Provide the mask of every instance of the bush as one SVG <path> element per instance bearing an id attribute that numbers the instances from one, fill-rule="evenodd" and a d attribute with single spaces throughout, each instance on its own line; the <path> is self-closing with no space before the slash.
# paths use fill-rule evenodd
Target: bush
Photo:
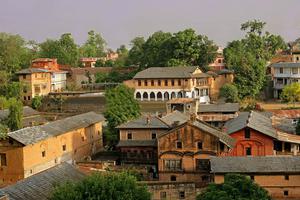
<path id="1" fill-rule="evenodd" d="M 32 101 L 32 105 L 31 103 L 32 108 L 37 109 L 39 109 L 42 105 L 43 97 L 41 96 L 37 96 L 33 98 Z"/>
<path id="2" fill-rule="evenodd" d="M 137 184 L 136 178 L 132 176 L 127 173 L 115 173 L 111 172 L 113 173 L 101 174 L 97 173 L 90 176 L 81 181 L 76 183 L 72 183 L 68 182 L 62 185 L 57 186 L 54 190 L 50 199 L 51 200 L 84 200 L 88 199 L 123 200 L 150 200 L 151 195 L 147 190 L 146 186 L 142 186 Z"/>
<path id="3" fill-rule="evenodd" d="M 226 98 L 225 99 L 226 102 L 235 103 L 239 101 L 238 92 L 238 90 L 236 86 L 232 84 L 225 84 L 225 85 L 221 87 L 220 92 L 220 97 Z"/>

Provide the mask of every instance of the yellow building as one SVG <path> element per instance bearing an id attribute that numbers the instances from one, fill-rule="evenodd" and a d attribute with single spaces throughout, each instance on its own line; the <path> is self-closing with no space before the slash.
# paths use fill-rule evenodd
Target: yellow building
<path id="1" fill-rule="evenodd" d="M 233 80 L 233 74 L 230 70 L 225 70 L 218 72 L 220 74 L 212 73 L 205 73 L 201 71 L 198 67 L 191 66 L 189 67 L 154 67 L 148 68 L 136 74 L 132 80 L 126 81 L 124 82 L 127 86 L 135 89 L 135 98 L 142 101 L 163 101 L 175 98 L 193 98 L 197 99 L 202 103 L 207 103 L 218 98 L 219 89 L 226 83 L 231 83 Z"/>
<path id="2" fill-rule="evenodd" d="M 11 184 L 57 165 L 63 162 L 67 162 L 71 163 L 82 159 L 87 158 L 101 150 L 103 146 L 102 139 L 102 124 L 104 121 L 104 116 L 92 112 L 87 113 L 70 117 L 39 126 L 25 128 L 17 131 L 8 133 L 8 138 L 0 141 L 0 186 L 3 186 Z"/>
<path id="3" fill-rule="evenodd" d="M 16 73 L 19 77 L 20 84 L 21 83 L 25 85 L 25 91 L 23 91 L 23 100 L 26 101 L 30 101 L 33 97 L 38 96 L 43 96 L 48 95 L 51 89 L 51 75 L 50 71 L 43 69 L 30 68 L 28 69 L 24 69 Z"/>

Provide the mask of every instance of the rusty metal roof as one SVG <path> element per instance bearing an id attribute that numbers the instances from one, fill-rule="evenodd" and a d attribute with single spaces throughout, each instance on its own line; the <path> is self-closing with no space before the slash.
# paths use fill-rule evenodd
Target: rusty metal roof
<path id="1" fill-rule="evenodd" d="M 294 119 L 300 118 L 300 109 L 291 109 L 287 110 L 275 110 L 269 111 L 273 113 L 273 115 L 277 116 L 278 117 L 283 117 L 287 118 Z"/>

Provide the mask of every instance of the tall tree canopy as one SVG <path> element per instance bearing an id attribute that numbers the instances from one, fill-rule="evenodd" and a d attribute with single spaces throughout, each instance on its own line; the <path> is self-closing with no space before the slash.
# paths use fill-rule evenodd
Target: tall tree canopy
<path id="1" fill-rule="evenodd" d="M 56 187 L 53 192 L 49 200 L 90 200 L 94 199 L 113 200 L 150 200 L 151 196 L 146 187 L 138 185 L 134 176 L 132 176 L 127 173 L 123 172 L 124 173 L 94 174 L 77 183 L 71 183 L 69 182 L 62 185 Z"/>
<path id="2" fill-rule="evenodd" d="M 14 35 L 6 33 L 0 32 L 0 70 L 3 70 L 9 73 L 12 73 L 17 71 L 22 68 L 28 67 L 33 56 L 33 52 L 29 47 L 28 43 L 19 35 Z"/>
<path id="3" fill-rule="evenodd" d="M 22 128 L 22 124 L 23 110 L 23 106 L 22 102 L 15 99 L 11 99 L 12 102 L 10 103 L 9 110 L 9 114 L 7 119 L 7 123 L 6 123 L 10 130 L 11 131 L 15 131 Z"/>
<path id="4" fill-rule="evenodd" d="M 204 192 L 197 196 L 197 200 L 271 200 L 270 196 L 269 196 L 267 191 L 255 183 L 249 178 L 246 177 L 246 176 L 234 174 L 226 174 L 225 177 L 224 183 L 220 184 L 210 184 Z"/>
<path id="5" fill-rule="evenodd" d="M 88 32 L 88 38 L 86 42 L 81 46 L 80 50 L 83 57 L 103 57 L 105 54 L 105 49 L 106 43 L 105 41 L 99 33 L 94 33 L 96 32 L 92 30 Z"/>
<path id="6" fill-rule="evenodd" d="M 44 42 L 39 45 L 40 49 L 39 53 L 39 57 L 50 58 L 56 58 L 58 59 L 58 63 L 63 64 L 74 66 L 78 65 L 79 58 L 79 54 L 78 45 L 75 43 L 71 33 L 66 33 L 61 35 L 61 37 L 57 40 L 48 39 Z"/>
<path id="7" fill-rule="evenodd" d="M 230 42 L 224 50 L 224 54 L 227 66 L 235 71 L 235 78 L 234 82 L 238 90 L 240 98 L 243 98 L 247 96 L 256 96 L 261 90 L 263 86 L 266 79 L 266 72 L 267 62 L 275 55 L 276 51 L 286 48 L 286 45 L 284 41 L 281 37 L 277 35 L 273 35 L 268 32 L 263 32 L 264 26 L 265 28 L 265 23 L 257 20 L 252 20 L 254 21 L 249 21 L 241 25 L 241 30 L 246 31 L 246 35 L 243 39 Z"/>
<path id="8" fill-rule="evenodd" d="M 108 122 L 108 128 L 109 134 L 108 132 L 111 142 L 109 143 L 113 143 L 117 140 L 118 135 L 116 130 L 115 127 L 123 123 L 136 118 L 140 116 L 140 107 L 138 103 L 134 98 L 134 93 L 133 89 L 131 89 L 122 84 L 112 89 L 110 89 L 105 92 L 106 104 L 106 110 L 104 114 L 104 115 Z"/>
<path id="9" fill-rule="evenodd" d="M 172 66 L 177 66 L 181 65 L 188 66 L 195 66 L 206 67 L 209 63 L 213 62 L 216 57 L 217 53 L 217 47 L 207 36 L 201 35 L 197 35 L 193 29 L 185 29 L 187 30 L 180 31 L 176 33 L 172 33 L 159 31 L 152 34 L 145 42 L 143 38 L 137 37 L 132 42 L 132 47 L 129 53 L 128 59 L 131 64 L 139 65 L 143 67 Z"/>

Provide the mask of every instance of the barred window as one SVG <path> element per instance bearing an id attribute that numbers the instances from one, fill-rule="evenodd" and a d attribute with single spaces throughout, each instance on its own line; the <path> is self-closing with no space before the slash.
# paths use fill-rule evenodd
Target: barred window
<path id="1" fill-rule="evenodd" d="M 174 170 L 172 171 L 180 170 L 182 169 L 181 164 L 181 160 L 165 160 L 164 162 L 164 166 L 165 170 L 170 170 L 170 171 Z"/>

